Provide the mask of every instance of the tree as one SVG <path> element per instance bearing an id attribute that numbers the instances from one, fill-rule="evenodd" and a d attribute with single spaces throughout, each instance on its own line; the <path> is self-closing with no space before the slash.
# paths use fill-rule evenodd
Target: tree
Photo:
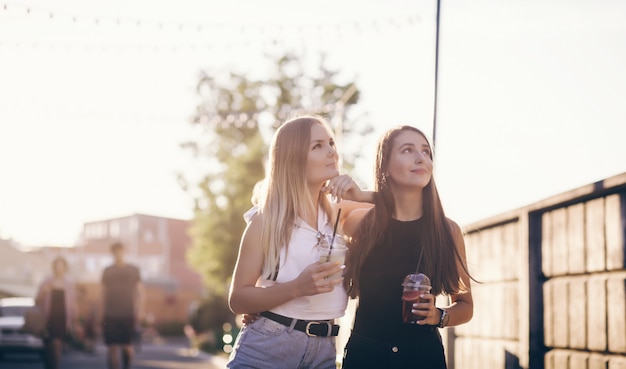
<path id="1" fill-rule="evenodd" d="M 330 123 L 341 127 L 341 131 L 360 136 L 372 131 L 371 125 L 362 123 L 360 119 L 353 120 L 350 124 L 343 124 L 350 107 L 358 102 L 359 92 L 354 83 L 339 84 L 336 80 L 339 72 L 328 69 L 325 65 L 325 57 L 321 57 L 315 75 L 311 76 L 304 69 L 301 59 L 291 53 L 274 60 L 275 69 L 268 79 L 252 79 L 243 74 L 232 72 L 222 75 L 213 75 L 203 72 L 197 87 L 201 100 L 191 122 L 204 133 L 196 139 L 185 143 L 183 147 L 191 150 L 197 158 L 207 163 L 207 173 L 192 187 L 187 179 L 181 177 L 182 185 L 190 192 L 195 192 L 195 214 L 192 224 L 191 233 L 193 245 L 188 254 L 189 263 L 203 276 L 205 285 L 217 296 L 224 296 L 235 264 L 239 242 L 245 226 L 242 214 L 251 207 L 251 196 L 254 185 L 263 178 L 267 147 L 264 137 L 268 137 L 283 122 L 293 116 L 304 113 L 326 116 Z M 351 168 L 358 152 L 349 153 L 341 148 L 345 168 Z"/>

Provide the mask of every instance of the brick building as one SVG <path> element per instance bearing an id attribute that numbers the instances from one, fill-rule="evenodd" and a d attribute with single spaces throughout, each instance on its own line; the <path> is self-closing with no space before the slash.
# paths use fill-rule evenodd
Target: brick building
<path id="1" fill-rule="evenodd" d="M 117 240 L 125 245 L 126 261 L 139 267 L 143 281 L 146 287 L 146 314 L 154 319 L 155 324 L 186 321 L 190 306 L 202 296 L 203 288 L 200 277 L 186 262 L 186 253 L 191 244 L 191 240 L 187 233 L 190 222 L 185 220 L 139 214 L 133 214 L 128 216 L 106 219 L 84 223 L 79 245 L 73 251 L 73 256 L 82 269 L 78 281 L 87 287 L 91 298 L 99 299 L 99 283 L 103 269 L 113 261 L 110 251 L 110 245 Z"/>
<path id="2" fill-rule="evenodd" d="M 12 240 L 0 239 L 0 298 L 4 297 L 19 296 L 34 296 L 41 281 L 46 275 L 50 273 L 50 265 L 49 260 L 33 253 L 29 253 L 19 249 L 16 242 Z"/>

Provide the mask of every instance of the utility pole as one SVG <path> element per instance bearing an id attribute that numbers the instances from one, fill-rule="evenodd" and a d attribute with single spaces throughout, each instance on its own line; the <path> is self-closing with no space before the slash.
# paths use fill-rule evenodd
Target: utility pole
<path id="1" fill-rule="evenodd" d="M 439 63 L 439 39 L 440 17 L 440 10 L 441 0 L 437 0 L 436 19 L 435 61 L 434 90 L 434 108 L 433 117 L 432 140 L 432 144 L 435 148 L 436 146 L 437 116 L 437 112 L 438 108 L 437 104 L 438 100 L 438 69 Z"/>

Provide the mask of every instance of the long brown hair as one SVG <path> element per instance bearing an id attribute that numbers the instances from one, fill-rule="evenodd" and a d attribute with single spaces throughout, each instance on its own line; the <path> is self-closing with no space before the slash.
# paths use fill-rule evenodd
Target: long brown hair
<path id="1" fill-rule="evenodd" d="M 380 139 L 377 148 L 375 167 L 375 183 L 374 206 L 365 216 L 351 240 L 352 244 L 346 263 L 346 272 L 344 283 L 352 298 L 360 294 L 359 280 L 363 269 L 363 265 L 367 256 L 385 237 L 388 232 L 388 225 L 395 209 L 395 204 L 386 173 L 389 166 L 388 162 L 394 142 L 398 135 L 404 131 L 413 131 L 421 135 L 428 141 L 426 135 L 417 128 L 410 126 L 400 126 L 388 130 Z M 452 231 L 443 209 L 434 179 L 432 176 L 430 182 L 423 188 L 423 228 L 423 232 L 418 236 L 423 249 L 420 266 L 420 271 L 430 277 L 432 285 L 432 292 L 435 296 L 441 293 L 455 294 L 465 289 L 460 277 L 457 265 L 458 260 L 467 273 L 466 267 L 456 247 Z M 432 161 L 432 149 L 429 142 L 430 156 Z"/>

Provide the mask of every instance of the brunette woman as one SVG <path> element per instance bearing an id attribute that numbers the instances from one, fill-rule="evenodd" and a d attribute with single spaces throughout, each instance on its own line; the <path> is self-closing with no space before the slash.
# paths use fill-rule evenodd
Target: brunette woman
<path id="1" fill-rule="evenodd" d="M 388 130 L 379 141 L 376 155 L 374 205 L 371 210 L 356 210 L 350 215 L 351 221 L 346 223 L 344 229 L 353 239 L 346 263 L 347 268 L 344 283 L 351 296 L 360 298 L 353 329 L 345 349 L 343 368 L 447 368 L 439 329 L 464 323 L 472 319 L 473 303 L 470 288 L 470 278 L 465 259 L 465 249 L 462 231 L 456 223 L 445 216 L 433 176 L 433 160 L 432 149 L 425 135 L 419 130 L 410 126 L 401 126 Z M 420 272 L 429 276 L 432 283 L 432 292 L 422 294 L 420 299 L 414 301 L 412 313 L 419 317 L 418 324 L 404 323 L 401 316 L 402 283 L 405 275 Z M 448 295 L 450 303 L 439 307 L 434 306 L 437 295 Z"/>

